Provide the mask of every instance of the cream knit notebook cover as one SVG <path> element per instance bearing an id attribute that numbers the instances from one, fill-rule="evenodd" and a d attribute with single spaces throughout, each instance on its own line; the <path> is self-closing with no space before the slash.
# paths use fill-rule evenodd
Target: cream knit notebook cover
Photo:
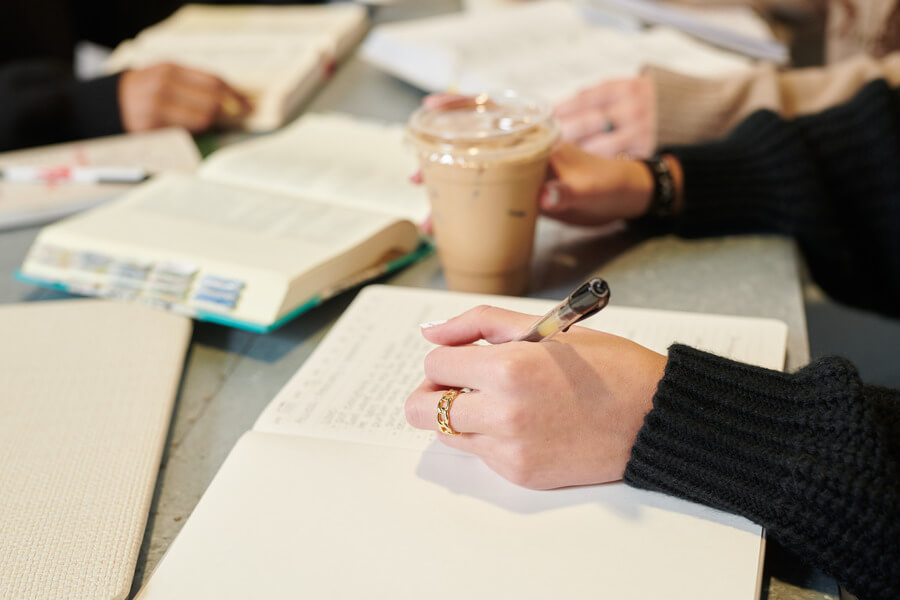
<path id="1" fill-rule="evenodd" d="M 128 594 L 143 535 L 190 333 L 189 319 L 139 306 L 92 300 L 76 300 L 0 306 L 0 591 L 0 599 L 105 599 L 124 598 Z"/>

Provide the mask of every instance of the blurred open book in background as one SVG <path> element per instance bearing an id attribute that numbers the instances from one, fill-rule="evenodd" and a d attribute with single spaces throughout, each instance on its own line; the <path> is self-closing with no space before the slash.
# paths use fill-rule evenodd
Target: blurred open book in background
<path id="1" fill-rule="evenodd" d="M 324 6 L 226 6 L 186 5 L 166 20 L 141 32 L 138 36 L 119 45 L 107 62 L 106 68 L 110 72 L 164 62 L 172 62 L 210 72 L 220 77 L 250 98 L 254 106 L 252 113 L 238 125 L 245 129 L 259 131 L 275 129 L 291 118 L 303 102 L 330 74 L 338 61 L 349 53 L 367 30 L 366 8 L 350 3 Z"/>
<path id="2" fill-rule="evenodd" d="M 777 40 L 768 24 L 750 6 L 680 6 L 656 0 L 579 0 L 582 10 L 595 22 L 612 22 L 635 28 L 644 25 L 665 25 L 714 45 L 750 57 L 782 64 L 790 60 L 787 47 Z"/>
<path id="3" fill-rule="evenodd" d="M 362 46 L 363 55 L 369 62 L 418 87 L 431 92 L 451 90 L 470 93 L 493 89 L 511 88 L 555 102 L 600 81 L 635 76 L 644 65 L 651 64 L 694 76 L 718 76 L 746 69 L 753 62 L 747 56 L 713 46 L 671 27 L 657 26 L 638 30 L 591 23 L 587 16 L 597 17 L 592 9 L 585 12 L 574 2 L 549 0 L 509 4 L 509 8 L 461 13 L 375 27 Z"/>

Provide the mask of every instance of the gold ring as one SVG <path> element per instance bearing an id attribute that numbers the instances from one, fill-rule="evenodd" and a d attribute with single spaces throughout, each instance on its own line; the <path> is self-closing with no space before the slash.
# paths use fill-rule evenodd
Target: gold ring
<path id="1" fill-rule="evenodd" d="M 437 421 L 441 432 L 447 435 L 460 435 L 460 432 L 454 430 L 450 424 L 449 415 L 450 408 L 461 391 L 452 389 L 444 392 L 439 401 L 437 407 Z"/>

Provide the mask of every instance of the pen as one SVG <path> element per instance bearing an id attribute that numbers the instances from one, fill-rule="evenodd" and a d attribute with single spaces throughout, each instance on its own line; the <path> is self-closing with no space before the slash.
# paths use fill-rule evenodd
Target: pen
<path id="1" fill-rule="evenodd" d="M 592 278 L 580 286 L 559 304 L 534 323 L 530 329 L 520 337 L 518 341 L 540 342 L 551 338 L 560 332 L 565 332 L 574 324 L 597 313 L 609 303 L 610 291 L 608 284 L 601 278 Z"/>
<path id="2" fill-rule="evenodd" d="M 149 178 L 149 173 L 143 169 L 130 167 L 76 167 L 58 166 L 50 167 L 28 166 L 11 166 L 0 168 L 0 176 L 3 180 L 12 182 L 43 183 L 53 182 L 66 183 L 139 183 Z"/>

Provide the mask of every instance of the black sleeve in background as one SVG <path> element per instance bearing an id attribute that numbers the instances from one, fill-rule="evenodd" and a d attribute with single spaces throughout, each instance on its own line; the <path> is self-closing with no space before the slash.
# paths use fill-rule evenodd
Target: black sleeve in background
<path id="1" fill-rule="evenodd" d="M 53 61 L 31 60 L 9 64 L 0 68 L 0 151 L 113 134 L 123 132 L 118 105 L 118 74 L 89 81 L 75 81 L 69 70 L 62 65 Z"/>
<path id="2" fill-rule="evenodd" d="M 900 392 L 862 385 L 854 368 L 841 358 L 821 359 L 793 375 L 745 365 L 677 344 L 670 349 L 666 371 L 654 398 L 654 405 L 639 433 L 623 479 L 632 486 L 664 492 L 738 514 L 766 527 L 768 534 L 813 565 L 829 573 L 862 600 L 895 600 L 900 597 Z"/>
<path id="3" fill-rule="evenodd" d="M 852 101 L 817 114 L 789 121 L 769 111 L 760 111 L 747 118 L 725 139 L 711 143 L 667 149 L 678 158 L 684 171 L 685 210 L 676 222 L 676 232 L 689 238 L 736 233 L 775 233 L 795 237 L 817 282 L 835 299 L 889 315 L 900 316 L 900 94 L 879 80 L 865 86 Z"/>

